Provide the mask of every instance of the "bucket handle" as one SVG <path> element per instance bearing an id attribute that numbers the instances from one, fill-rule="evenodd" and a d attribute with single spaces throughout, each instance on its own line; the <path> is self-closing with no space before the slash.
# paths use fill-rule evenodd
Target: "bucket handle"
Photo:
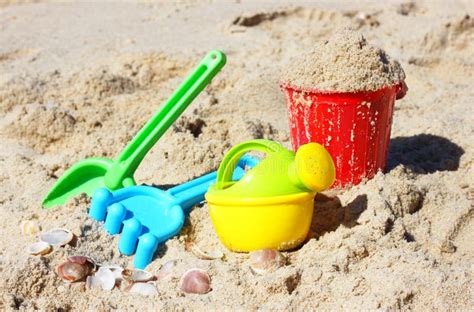
<path id="1" fill-rule="evenodd" d="M 403 80 L 399 82 L 400 83 L 396 85 L 396 99 L 402 99 L 406 94 L 408 90 L 408 88 L 405 82 Z"/>
<path id="2" fill-rule="evenodd" d="M 216 189 L 223 189 L 227 187 L 232 181 L 232 174 L 240 159 L 244 154 L 250 151 L 258 151 L 263 152 L 267 154 L 275 153 L 284 150 L 282 146 L 275 142 L 270 140 L 260 139 L 252 140 L 241 143 L 234 146 L 229 151 L 224 157 L 221 163 L 217 172 L 216 185 Z"/>

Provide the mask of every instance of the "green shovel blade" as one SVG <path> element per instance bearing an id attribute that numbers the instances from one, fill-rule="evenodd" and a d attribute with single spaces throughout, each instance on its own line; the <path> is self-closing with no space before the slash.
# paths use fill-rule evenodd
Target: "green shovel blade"
<path id="1" fill-rule="evenodd" d="M 105 186 L 104 177 L 108 169 L 110 169 L 113 163 L 112 160 L 104 158 L 90 158 L 81 161 L 75 164 L 65 172 L 50 190 L 43 201 L 43 206 L 48 208 L 64 204 L 68 199 L 81 193 L 85 193 L 90 196 L 91 196 L 96 189 Z"/>
<path id="2" fill-rule="evenodd" d="M 209 84 L 212 79 L 222 68 L 225 64 L 226 58 L 222 52 L 214 50 L 207 54 L 181 85 L 161 107 L 157 113 L 151 118 L 115 160 L 103 158 L 91 158 L 80 161 L 67 170 L 56 182 L 43 200 L 43 206 L 49 208 L 59 205 L 63 205 L 68 199 L 82 193 L 92 196 L 97 188 L 106 187 L 112 191 L 124 187 L 135 185 L 133 175 L 139 165 L 148 152 L 159 139 L 204 88 Z"/>

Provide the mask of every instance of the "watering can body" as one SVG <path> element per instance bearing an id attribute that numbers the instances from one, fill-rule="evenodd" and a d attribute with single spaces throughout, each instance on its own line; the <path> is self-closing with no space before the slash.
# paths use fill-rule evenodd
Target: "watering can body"
<path id="1" fill-rule="evenodd" d="M 253 140 L 238 145 L 232 148 L 224 158 L 218 170 L 216 184 L 210 187 L 206 195 L 214 228 L 223 244 L 231 250 L 243 252 L 261 249 L 271 249 L 286 250 L 294 248 L 301 244 L 306 238 L 312 219 L 314 207 L 314 197 L 317 192 L 329 187 L 334 182 L 334 163 L 325 149 L 317 143 L 311 143 L 295 153 L 286 149 L 274 142 L 266 140 Z M 239 182 L 230 182 L 229 173 L 234 169 L 234 161 L 250 150 L 255 150 L 267 153 L 265 158 L 245 175 Z"/>

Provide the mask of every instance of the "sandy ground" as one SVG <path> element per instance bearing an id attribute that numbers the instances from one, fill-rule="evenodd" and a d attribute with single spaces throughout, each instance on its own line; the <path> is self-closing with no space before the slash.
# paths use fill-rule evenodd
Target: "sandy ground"
<path id="1" fill-rule="evenodd" d="M 0 309 L 82 310 L 207 309 L 344 309 L 469 310 L 474 306 L 473 293 L 474 217 L 473 158 L 474 38 L 473 3 L 469 0 L 405 3 L 351 2 L 202 2 L 186 1 L 179 5 L 168 2 L 96 4 L 10 3 L 4 1 L 0 7 L 0 207 L 3 217 L 0 222 Z M 347 191 L 317 196 L 311 237 L 301 248 L 284 254 L 289 258 L 286 267 L 259 277 L 250 273 L 248 255 L 231 253 L 220 244 L 212 228 L 206 204 L 194 208 L 180 236 L 169 240 L 160 250 L 157 258 L 147 269 L 155 274 L 165 261 L 178 260 L 171 276 L 156 283 L 160 294 L 152 298 L 129 294 L 118 288 L 109 292 L 84 290 L 84 283 L 65 284 L 56 276 L 53 267 L 70 255 L 87 255 L 102 263 L 109 262 L 131 267 L 131 258 L 118 255 L 117 241 L 87 216 L 88 201 L 81 197 L 53 210 L 41 209 L 41 199 L 65 169 L 78 160 L 91 156 L 114 157 L 209 49 L 218 48 L 226 52 L 229 61 L 221 73 L 150 152 L 134 177 L 140 183 L 162 186 L 180 183 L 216 168 L 224 153 L 234 144 L 253 138 L 270 138 L 290 147 L 285 102 L 277 84 L 291 60 L 331 34 L 339 26 L 354 26 L 401 63 L 407 75 L 408 95 L 396 105 L 387 173 Z M 35 235 L 21 235 L 20 222 L 33 219 L 44 230 L 65 226 L 77 235 L 76 245 L 61 248 L 43 257 L 29 256 L 24 249 L 36 239 Z M 195 267 L 205 269 L 212 278 L 212 291 L 205 295 L 186 295 L 178 289 L 178 279 L 185 270 Z M 185 241 L 192 241 L 207 249 L 219 248 L 226 254 L 224 260 L 201 261 L 185 249 Z"/>

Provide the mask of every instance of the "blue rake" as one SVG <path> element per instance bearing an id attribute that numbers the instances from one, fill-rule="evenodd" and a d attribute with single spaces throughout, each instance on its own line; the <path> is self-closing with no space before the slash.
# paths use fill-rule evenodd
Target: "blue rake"
<path id="1" fill-rule="evenodd" d="M 178 234 L 183 226 L 186 215 L 194 205 L 204 201 L 204 196 L 210 185 L 215 182 L 217 172 L 213 172 L 164 191 L 150 186 L 132 186 L 120 189 L 112 192 L 105 188 L 100 188 L 94 193 L 89 214 L 92 218 L 98 221 L 105 221 L 104 227 L 110 235 L 120 234 L 119 245 L 119 252 L 128 256 L 135 254 L 134 266 L 139 269 L 143 269 L 151 262 L 159 244 Z M 240 180 L 245 173 L 245 168 L 253 168 L 259 160 L 250 156 L 243 156 L 233 174 L 233 180 Z"/>

